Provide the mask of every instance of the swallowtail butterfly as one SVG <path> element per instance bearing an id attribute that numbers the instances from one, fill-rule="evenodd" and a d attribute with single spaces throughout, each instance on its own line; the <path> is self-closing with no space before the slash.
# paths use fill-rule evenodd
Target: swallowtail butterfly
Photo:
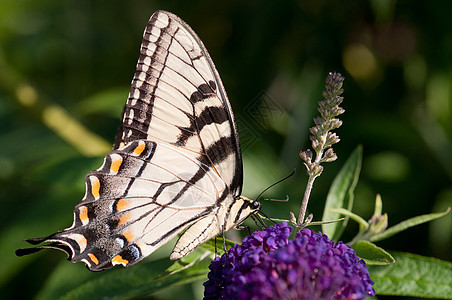
<path id="1" fill-rule="evenodd" d="M 241 196 L 242 180 L 242 161 L 238 136 L 232 110 L 218 73 L 204 45 L 192 29 L 178 17 L 165 11 L 157 11 L 150 19 L 144 32 L 139 58 L 128 98 L 124 108 L 120 127 L 114 142 L 113 151 L 107 154 L 101 167 L 87 174 L 85 197 L 74 207 L 74 221 L 71 227 L 42 238 L 27 239 L 29 243 L 36 245 L 46 243 L 37 247 L 17 250 L 16 254 L 20 256 L 38 251 L 44 248 L 54 248 L 65 251 L 72 262 L 83 261 L 91 271 L 98 271 L 110 268 L 116 265 L 130 266 L 137 263 L 178 234 L 182 232 L 170 256 L 173 261 L 185 256 L 206 241 L 236 226 L 260 208 L 260 203 Z"/>

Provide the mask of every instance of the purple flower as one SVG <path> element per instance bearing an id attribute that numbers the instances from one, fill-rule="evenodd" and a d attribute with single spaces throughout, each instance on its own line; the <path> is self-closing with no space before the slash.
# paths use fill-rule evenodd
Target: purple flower
<path id="1" fill-rule="evenodd" d="M 326 236 L 304 228 L 293 240 L 288 240 L 292 230 L 285 222 L 254 233 L 244 239 L 242 245 L 236 245 L 222 256 L 214 259 L 209 267 L 208 281 L 204 283 L 205 289 L 204 299 L 351 299 L 362 299 L 375 294 L 365 262 L 357 257 L 354 251 L 351 247 L 340 242 L 336 244 Z"/>

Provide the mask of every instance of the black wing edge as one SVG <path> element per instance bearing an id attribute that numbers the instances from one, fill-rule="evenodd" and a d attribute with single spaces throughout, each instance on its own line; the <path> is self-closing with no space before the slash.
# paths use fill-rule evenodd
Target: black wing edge
<path id="1" fill-rule="evenodd" d="M 73 255 L 72 250 L 70 247 L 63 243 L 59 242 L 52 242 L 49 244 L 36 247 L 26 248 L 22 248 L 15 250 L 15 254 L 19 257 L 31 254 L 38 252 L 43 249 L 55 249 L 60 250 L 64 252 L 68 255 L 68 260 L 70 260 Z M 25 241 L 33 245 L 36 245 L 47 242 L 51 236 L 47 237 L 26 239 Z"/>
<path id="2" fill-rule="evenodd" d="M 127 99 L 126 103 L 123 108 L 121 115 L 120 123 L 115 137 L 113 145 L 112 150 L 117 150 L 121 145 L 124 141 L 122 138 L 123 133 L 124 129 L 123 123 L 124 115 L 126 109 Z"/>

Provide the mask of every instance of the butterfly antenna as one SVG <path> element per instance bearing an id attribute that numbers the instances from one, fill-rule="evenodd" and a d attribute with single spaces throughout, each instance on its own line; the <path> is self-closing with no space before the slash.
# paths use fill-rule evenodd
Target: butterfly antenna
<path id="1" fill-rule="evenodd" d="M 282 182 L 291 177 L 295 174 L 296 169 L 294 168 L 291 173 L 282 179 L 272 184 L 268 187 L 263 190 L 258 196 L 257 198 L 256 196 L 256 200 L 258 200 L 262 194 L 274 186 Z"/>
<path id="2" fill-rule="evenodd" d="M 289 197 L 287 194 L 285 199 L 281 199 L 267 198 L 262 199 L 264 200 L 272 201 L 281 202 L 287 202 L 289 201 Z"/>

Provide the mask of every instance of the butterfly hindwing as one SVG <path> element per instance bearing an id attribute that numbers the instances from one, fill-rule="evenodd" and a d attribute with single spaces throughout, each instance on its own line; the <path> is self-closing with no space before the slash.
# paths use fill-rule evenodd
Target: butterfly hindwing
<path id="1" fill-rule="evenodd" d="M 86 189 L 85 198 L 74 208 L 74 222 L 72 226 L 47 238 L 47 241 L 57 242 L 51 246 L 67 251 L 72 262 L 84 261 L 92 271 L 105 269 L 117 264 L 128 266 L 136 263 L 191 224 L 209 214 L 216 208 L 216 199 L 220 198 L 225 191 L 224 183 L 215 172 L 210 171 L 197 160 L 181 152 L 176 148 L 154 142 L 140 140 L 129 143 L 124 147 L 113 151 L 107 155 L 101 168 L 86 175 Z M 204 168 L 207 174 L 195 184 L 190 183 L 191 174 L 199 168 Z"/>

